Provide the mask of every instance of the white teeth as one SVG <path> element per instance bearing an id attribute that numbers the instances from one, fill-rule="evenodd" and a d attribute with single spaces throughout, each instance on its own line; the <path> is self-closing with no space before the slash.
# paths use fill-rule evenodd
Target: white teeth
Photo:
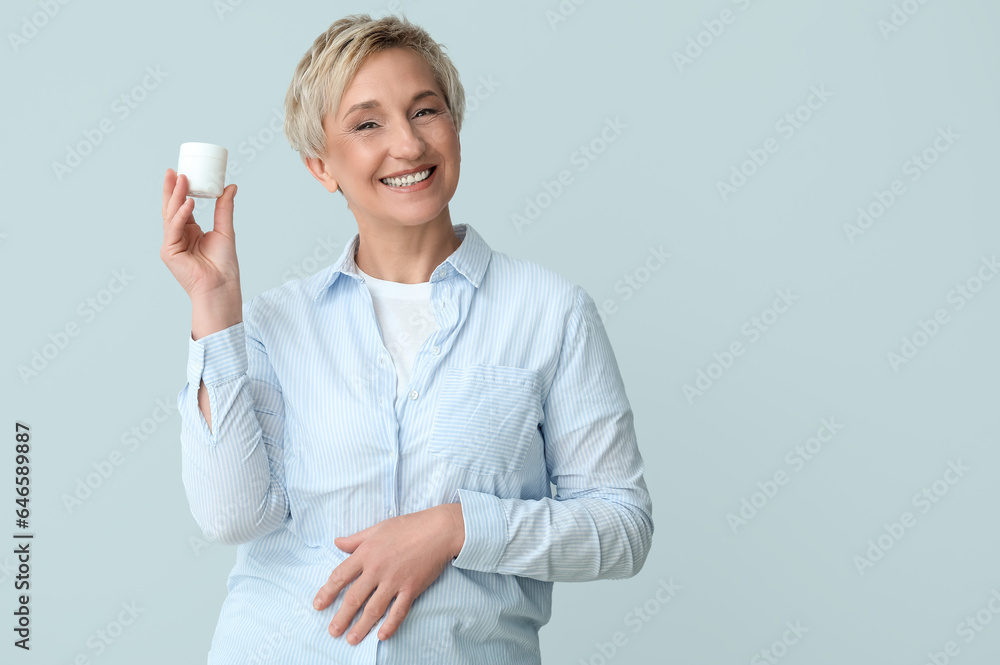
<path id="1" fill-rule="evenodd" d="M 390 186 L 397 187 L 407 186 L 426 179 L 431 174 L 431 168 L 417 173 L 398 178 L 384 178 L 380 181 Z"/>

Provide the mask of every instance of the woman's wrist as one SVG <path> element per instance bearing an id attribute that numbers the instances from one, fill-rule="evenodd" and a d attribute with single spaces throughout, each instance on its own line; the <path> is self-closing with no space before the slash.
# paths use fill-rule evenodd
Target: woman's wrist
<path id="1" fill-rule="evenodd" d="M 226 289 L 191 298 L 192 306 L 192 338 L 197 340 L 208 335 L 228 328 L 242 321 L 242 302 L 241 291 L 238 286 L 232 289 Z"/>

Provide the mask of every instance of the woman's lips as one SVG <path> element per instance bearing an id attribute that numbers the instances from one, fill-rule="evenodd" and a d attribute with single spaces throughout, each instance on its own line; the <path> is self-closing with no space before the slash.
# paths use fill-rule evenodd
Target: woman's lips
<path id="1" fill-rule="evenodd" d="M 429 170 L 431 171 L 428 177 L 421 181 L 410 185 L 400 186 L 392 186 L 385 183 L 380 179 L 379 181 L 383 186 L 392 191 L 405 193 L 417 191 L 424 189 L 430 186 L 435 177 L 437 170 L 437 166 L 432 166 Z"/>

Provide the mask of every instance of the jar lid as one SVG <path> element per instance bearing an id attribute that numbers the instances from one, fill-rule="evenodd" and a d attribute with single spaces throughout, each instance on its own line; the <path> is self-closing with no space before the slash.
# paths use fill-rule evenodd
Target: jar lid
<path id="1" fill-rule="evenodd" d="M 225 147 L 209 143 L 195 142 L 187 142 L 180 145 L 180 155 L 208 157 L 226 161 L 228 155 L 228 151 Z"/>

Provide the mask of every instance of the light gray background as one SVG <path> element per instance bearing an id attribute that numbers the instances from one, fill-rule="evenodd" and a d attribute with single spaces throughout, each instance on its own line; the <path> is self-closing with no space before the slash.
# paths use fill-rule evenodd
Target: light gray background
<path id="1" fill-rule="evenodd" d="M 4 136 L 0 268 L 3 285 L 0 511 L 0 625 L 2 662 L 71 663 L 79 653 L 96 663 L 198 663 L 209 647 L 236 548 L 199 539 L 180 481 L 179 416 L 154 423 L 158 399 L 172 405 L 185 381 L 190 302 L 160 260 L 162 178 L 184 141 L 220 142 L 241 165 L 235 222 L 245 298 L 328 264 L 322 243 L 342 248 L 358 228 L 340 196 L 330 195 L 307 172 L 280 133 L 250 159 L 244 143 L 279 115 L 295 65 L 317 35 L 346 13 L 402 11 L 448 48 L 471 97 L 488 80 L 462 131 L 463 173 L 451 210 L 454 223 L 471 222 L 495 249 L 549 266 L 618 308 L 605 321 L 627 387 L 654 506 L 655 538 L 643 570 L 632 579 L 556 585 L 552 620 L 541 632 L 544 663 L 767 663 L 760 651 L 787 637 L 781 663 L 925 663 L 952 640 L 960 665 L 995 663 L 1000 649 L 1000 618 L 967 637 L 966 616 L 992 620 L 991 594 L 1000 588 L 995 505 L 1000 502 L 996 325 L 1000 280 L 987 281 L 961 309 L 948 295 L 1000 249 L 996 212 L 1000 8 L 990 0 L 896 2 L 916 12 L 895 32 L 879 30 L 895 11 L 893 1 L 562 2 L 566 20 L 549 24 L 559 2 L 435 2 L 69 2 L 47 20 L 40 1 L 14 0 L 0 10 Z M 13 649 L 13 432 L 15 419 L 32 427 L 32 652 Z M 906 187 L 888 211 L 852 244 L 843 228 L 898 177 Z M 725 202 L 716 184 L 772 136 L 781 148 Z M 520 233 L 511 218 L 565 168 L 575 180 Z M 726 518 L 780 469 L 790 480 L 735 534 Z M 893 369 L 888 358 L 940 308 L 951 317 L 910 362 Z M 61 180 L 52 167 L 107 117 L 115 129 Z M 80 329 L 37 376 L 22 381 L 18 369 L 71 322 Z M 745 351 L 693 402 L 682 391 L 736 340 Z M 915 183 L 903 167 L 948 127 L 959 137 Z M 906 511 L 916 521 L 879 561 L 859 571 L 857 560 Z M 785 454 L 816 434 L 824 417 L 843 428 L 797 472 Z M 116 450 L 124 461 L 81 504 L 69 511 L 63 500 Z M 628 127 L 583 172 L 571 160 L 615 117 Z M 781 288 L 799 297 L 755 342 L 741 328 L 769 307 Z M 925 514 L 911 500 L 959 461 L 969 468 Z M 832 94 L 790 138 L 774 124 L 806 103 L 813 85 Z M 92 321 L 77 306 L 105 290 L 117 269 L 134 278 Z M 123 601 L 143 610 L 100 655 L 94 637 L 119 617 Z M 166 74 L 123 119 L 115 102 L 142 83 L 148 66 Z M 703 52 L 684 68 L 674 59 L 702 34 Z M 660 270 L 642 272 L 651 247 L 672 255 Z M 728 9 L 734 19 L 714 38 L 703 24 Z M 629 273 L 647 281 L 627 299 L 616 283 Z M 145 425 L 148 439 L 128 447 L 122 435 Z M 204 229 L 211 227 L 211 208 L 201 202 L 195 214 Z M 798 639 L 786 632 L 786 621 L 809 630 Z M 672 597 L 657 592 L 662 582 L 681 586 Z M 16 46 L 9 35 L 34 34 Z"/>

